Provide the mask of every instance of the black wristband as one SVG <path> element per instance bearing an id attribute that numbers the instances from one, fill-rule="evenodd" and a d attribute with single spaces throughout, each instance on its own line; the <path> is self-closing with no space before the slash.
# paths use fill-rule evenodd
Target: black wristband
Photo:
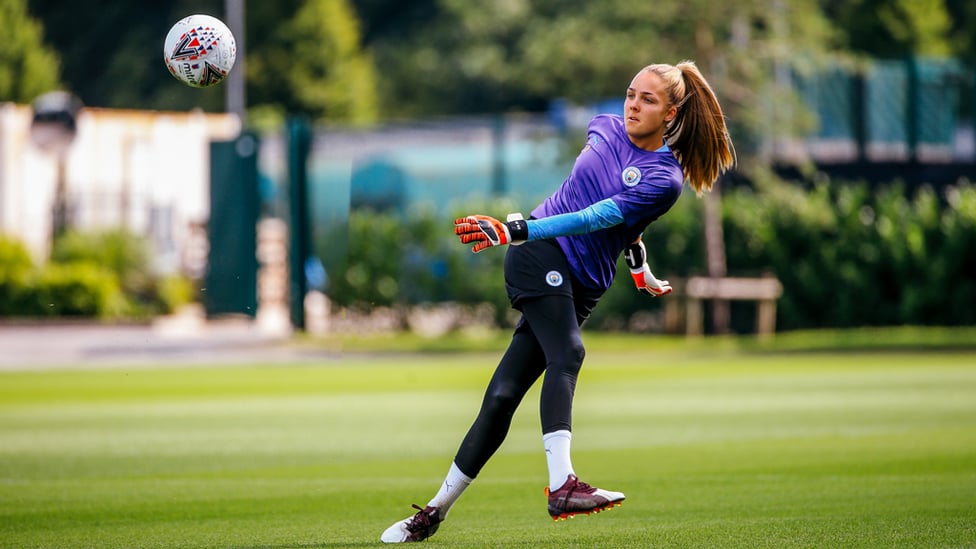
<path id="1" fill-rule="evenodd" d="M 641 269 L 646 260 L 645 253 L 639 242 L 630 244 L 625 250 L 624 255 L 627 266 L 632 270 Z"/>
<path id="2" fill-rule="evenodd" d="M 511 238 L 513 242 L 519 242 L 528 240 L 528 229 L 527 222 L 523 219 L 518 219 L 520 220 L 507 221 L 506 224 Z"/>

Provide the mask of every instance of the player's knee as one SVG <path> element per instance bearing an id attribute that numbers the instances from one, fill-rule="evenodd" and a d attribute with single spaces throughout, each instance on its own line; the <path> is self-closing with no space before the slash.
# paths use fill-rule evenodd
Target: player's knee
<path id="1" fill-rule="evenodd" d="M 585 357 L 585 348 L 581 339 L 575 338 L 563 351 L 561 361 L 563 371 L 570 373 L 578 373 L 581 367 Z"/>
<path id="2" fill-rule="evenodd" d="M 491 386 L 486 393 L 485 406 L 494 414 L 501 413 L 512 415 L 519 404 L 521 399 L 522 393 L 515 385 L 506 383 L 499 383 Z"/>
<path id="3" fill-rule="evenodd" d="M 575 338 L 569 348 L 575 359 L 578 364 L 582 364 L 586 354 L 585 347 L 581 338 Z"/>

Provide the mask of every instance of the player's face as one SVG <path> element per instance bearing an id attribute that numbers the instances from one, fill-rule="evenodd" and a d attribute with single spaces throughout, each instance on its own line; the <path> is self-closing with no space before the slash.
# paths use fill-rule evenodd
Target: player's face
<path id="1" fill-rule="evenodd" d="M 663 145 L 663 138 L 666 125 L 674 116 L 677 108 L 670 104 L 663 79 L 658 74 L 648 71 L 636 74 L 627 91 L 624 106 L 624 120 L 627 133 L 631 141 L 640 148 L 651 150 L 655 150 Z"/>

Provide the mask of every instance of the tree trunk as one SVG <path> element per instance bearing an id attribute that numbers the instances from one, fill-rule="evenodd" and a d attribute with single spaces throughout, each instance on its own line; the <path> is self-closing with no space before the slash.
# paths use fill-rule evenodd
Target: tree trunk
<path id="1" fill-rule="evenodd" d="M 721 195 L 719 182 L 716 182 L 711 191 L 704 195 L 704 226 L 707 268 L 710 277 L 724 277 L 727 272 L 723 230 L 721 220 Z M 695 35 L 697 52 L 701 66 L 709 67 L 713 65 L 715 56 L 714 37 L 710 28 L 702 19 L 697 26 Z M 712 331 L 719 334 L 728 333 L 730 324 L 730 313 L 729 302 L 722 300 L 712 300 Z"/>
<path id="2" fill-rule="evenodd" d="M 720 186 L 717 181 L 711 191 L 704 196 L 704 226 L 708 273 L 710 277 L 717 278 L 726 276 L 727 268 L 721 216 L 721 191 Z M 712 324 L 713 332 L 719 334 L 728 333 L 730 328 L 730 306 L 728 301 L 714 299 L 712 303 Z"/>

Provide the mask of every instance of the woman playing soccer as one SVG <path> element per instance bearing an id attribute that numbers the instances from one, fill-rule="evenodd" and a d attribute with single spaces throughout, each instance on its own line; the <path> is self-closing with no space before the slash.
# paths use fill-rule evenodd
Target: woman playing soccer
<path id="1" fill-rule="evenodd" d="M 557 190 L 532 211 L 528 221 L 516 213 L 503 222 L 485 215 L 473 215 L 455 220 L 455 232 L 463 243 L 474 243 L 473 252 L 509 243 L 504 266 L 506 288 L 513 308 L 522 312 L 511 341 L 488 385 L 479 414 L 463 440 L 440 489 L 424 508 L 387 528 L 380 539 L 388 543 L 421 541 L 434 534 L 458 499 L 506 438 L 514 412 L 529 389 L 541 375 L 541 424 L 549 474 L 547 511 L 554 520 L 609 509 L 622 503 L 625 494 L 592 487 L 578 479 L 570 459 L 572 405 L 576 382 L 585 355 L 580 328 L 614 278 L 618 256 L 623 252 L 637 289 L 658 297 L 671 292 L 669 282 L 655 278 L 648 266 L 641 236 L 647 226 L 669 210 L 677 200 L 686 181 L 698 195 L 710 190 L 714 181 L 734 164 L 734 154 L 720 106 L 711 88 L 692 61 L 675 65 L 653 64 L 640 70 L 627 88 L 623 116 L 598 115 L 589 124 L 587 141 L 567 178 Z"/>

